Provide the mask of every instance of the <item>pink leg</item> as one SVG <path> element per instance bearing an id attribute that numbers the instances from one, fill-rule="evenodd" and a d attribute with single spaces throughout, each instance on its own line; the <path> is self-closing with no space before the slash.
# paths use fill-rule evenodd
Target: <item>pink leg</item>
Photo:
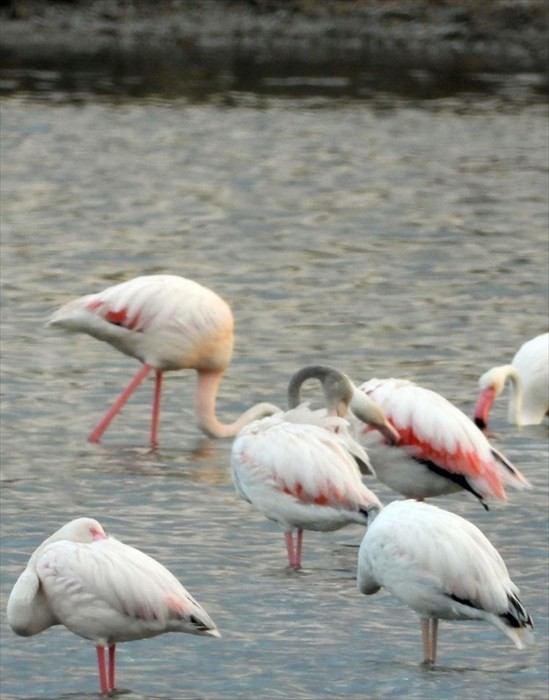
<path id="1" fill-rule="evenodd" d="M 104 694 L 108 692 L 107 673 L 105 665 L 105 650 L 103 646 L 96 646 L 98 669 L 99 673 L 100 689 L 101 693 Z"/>
<path id="2" fill-rule="evenodd" d="M 424 664 L 430 664 L 432 660 L 431 659 L 431 653 L 430 644 L 431 640 L 430 633 L 430 619 L 422 619 L 421 622 L 422 633 L 423 645 Z"/>
<path id="3" fill-rule="evenodd" d="M 155 384 L 152 419 L 151 430 L 151 447 L 155 447 L 159 444 L 157 439 L 160 411 L 160 403 L 162 388 L 163 372 L 157 370 L 155 377 Z"/>
<path id="4" fill-rule="evenodd" d="M 298 529 L 297 532 L 296 544 L 295 561 L 295 568 L 301 568 L 302 549 L 303 533 L 303 529 Z"/>
<path id="5" fill-rule="evenodd" d="M 432 618 L 431 623 L 431 641 L 432 663 L 434 664 L 436 660 L 437 650 L 438 623 L 438 618 Z"/>
<path id="6" fill-rule="evenodd" d="M 143 364 L 127 387 L 123 391 L 113 405 L 103 417 L 92 432 L 88 437 L 89 442 L 98 443 L 107 428 L 117 414 L 122 408 L 133 393 L 152 369 L 151 365 Z"/>
<path id="7" fill-rule="evenodd" d="M 292 532 L 286 532 L 284 536 L 285 538 L 286 545 L 288 557 L 289 565 L 292 569 L 296 567 L 295 560 L 295 553 Z"/>
<path id="8" fill-rule="evenodd" d="M 115 653 L 116 649 L 114 644 L 109 647 L 109 665 L 108 682 L 109 690 L 115 690 Z"/>
<path id="9" fill-rule="evenodd" d="M 422 619 L 421 622 L 423 642 L 424 658 L 423 664 L 430 666 L 434 665 L 436 658 L 436 650 L 438 626 L 438 618 L 430 618 L 428 619 Z"/>

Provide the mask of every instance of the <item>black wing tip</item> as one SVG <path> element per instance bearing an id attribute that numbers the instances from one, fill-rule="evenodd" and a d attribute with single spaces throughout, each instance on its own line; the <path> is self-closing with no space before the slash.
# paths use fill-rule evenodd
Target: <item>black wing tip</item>
<path id="1" fill-rule="evenodd" d="M 515 594 L 509 593 L 508 596 L 509 607 L 506 613 L 499 616 L 510 627 L 518 629 L 521 628 L 525 628 L 534 629 L 533 619 L 524 607 L 521 601 Z"/>

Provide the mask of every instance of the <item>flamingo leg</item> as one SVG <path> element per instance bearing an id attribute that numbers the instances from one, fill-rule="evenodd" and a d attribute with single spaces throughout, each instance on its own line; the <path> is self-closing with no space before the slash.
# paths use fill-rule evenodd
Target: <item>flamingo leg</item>
<path id="1" fill-rule="evenodd" d="M 303 534 L 303 530 L 298 527 L 296 540 L 295 561 L 295 568 L 301 568 L 302 550 Z"/>
<path id="2" fill-rule="evenodd" d="M 431 623 L 431 645 L 432 663 L 434 664 L 436 660 L 437 650 L 438 621 L 438 618 L 432 618 Z"/>
<path id="3" fill-rule="evenodd" d="M 96 649 L 97 655 L 97 659 L 99 675 L 100 686 L 100 690 L 102 694 L 106 694 L 109 690 L 107 678 L 107 672 L 105 664 L 105 648 L 102 646 L 97 646 Z"/>
<path id="4" fill-rule="evenodd" d="M 425 665 L 431 665 L 433 662 L 431 644 L 431 623 L 430 619 L 422 619 L 421 622 L 423 644 L 424 662 Z"/>
<path id="5" fill-rule="evenodd" d="M 115 690 L 115 654 L 116 648 L 114 644 L 109 647 L 109 663 L 108 684 L 109 690 Z"/>
<path id="6" fill-rule="evenodd" d="M 295 552 L 292 532 L 291 531 L 284 534 L 286 545 L 288 557 L 289 565 L 292 569 L 296 567 L 295 560 Z"/>
<path id="7" fill-rule="evenodd" d="M 99 442 L 103 434 L 119 411 L 120 411 L 130 397 L 152 369 L 151 365 L 143 364 L 129 384 L 122 392 L 116 401 L 106 413 L 88 437 L 89 441 L 95 443 Z"/>
<path id="8" fill-rule="evenodd" d="M 157 435 L 158 437 L 158 430 L 160 411 L 160 405 L 162 389 L 163 372 L 159 370 L 156 370 L 155 379 L 155 386 L 153 404 L 153 408 L 151 428 L 151 447 L 155 448 L 158 444 Z"/>

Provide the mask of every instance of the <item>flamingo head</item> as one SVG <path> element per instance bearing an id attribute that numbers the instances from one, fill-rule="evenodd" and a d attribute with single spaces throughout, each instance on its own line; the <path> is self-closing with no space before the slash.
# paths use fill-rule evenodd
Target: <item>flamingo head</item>
<path id="1" fill-rule="evenodd" d="M 479 378 L 479 392 L 474 412 L 474 422 L 482 431 L 487 430 L 490 411 L 494 402 L 501 393 L 504 387 L 508 374 L 503 367 L 496 367 L 486 372 Z"/>
<path id="2" fill-rule="evenodd" d="M 350 406 L 352 413 L 363 422 L 372 426 L 384 436 L 388 444 L 395 445 L 399 443 L 400 439 L 399 433 L 386 416 L 379 404 L 375 401 L 365 392 L 355 387 L 352 400 Z"/>
<path id="3" fill-rule="evenodd" d="M 50 537 L 48 541 L 61 540 L 66 540 L 83 543 L 89 543 L 98 539 L 106 539 L 107 535 L 98 521 L 87 517 L 82 517 L 71 521 L 61 528 Z"/>

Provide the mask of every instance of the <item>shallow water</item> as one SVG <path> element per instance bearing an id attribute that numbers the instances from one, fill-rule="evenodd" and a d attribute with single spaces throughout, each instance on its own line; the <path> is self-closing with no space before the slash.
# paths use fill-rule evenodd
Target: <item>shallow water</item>
<path id="1" fill-rule="evenodd" d="M 142 273 L 173 272 L 209 285 L 231 302 L 237 325 L 235 356 L 219 394 L 219 414 L 225 421 L 259 399 L 284 405 L 287 379 L 302 364 L 320 362 L 338 365 L 358 382 L 374 376 L 406 376 L 440 392 L 470 415 L 480 372 L 510 359 L 521 342 L 547 329 L 547 107 L 535 100 L 512 104 L 488 94 L 426 100 L 380 94 L 372 99 L 231 94 L 229 99 L 99 99 L 92 95 L 15 92 L 2 99 L 2 470 L 1 677 L 3 698 L 96 697 L 95 652 L 90 644 L 57 627 L 31 639 L 16 638 L 5 622 L 5 605 L 12 585 L 37 543 L 69 519 L 86 514 L 98 518 L 111 534 L 150 553 L 168 566 L 210 612 L 224 637 L 220 641 L 173 634 L 120 646 L 119 684 L 136 698 L 453 698 L 533 699 L 545 696 L 548 677 L 548 475 L 547 424 L 518 429 L 506 425 L 504 400 L 494 410 L 493 441 L 532 480 L 533 491 L 510 494 L 509 503 L 486 512 L 467 495 L 438 499 L 438 503 L 476 522 L 500 550 L 536 624 L 537 646 L 520 653 L 497 630 L 479 624 L 441 623 L 439 665 L 433 672 L 421 668 L 421 634 L 415 615 L 385 593 L 366 598 L 357 592 L 354 577 L 361 528 L 305 535 L 303 572 L 287 572 L 282 533 L 235 496 L 229 473 L 230 440 L 211 442 L 200 436 L 192 411 L 193 374 L 168 375 L 158 451 L 146 449 L 151 385 L 140 390 L 98 446 L 86 443 L 86 434 L 135 369 L 135 363 L 89 337 L 65 335 L 43 328 L 49 311 L 69 298 Z M 396 496 L 372 481 L 385 503 Z"/>

